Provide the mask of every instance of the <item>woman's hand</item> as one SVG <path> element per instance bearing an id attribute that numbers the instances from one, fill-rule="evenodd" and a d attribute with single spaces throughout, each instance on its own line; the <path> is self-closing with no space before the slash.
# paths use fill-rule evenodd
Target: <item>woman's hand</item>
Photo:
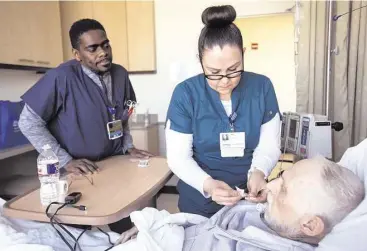
<path id="1" fill-rule="evenodd" d="M 263 172 L 259 170 L 254 170 L 250 175 L 249 182 L 248 180 L 247 187 L 249 192 L 245 199 L 251 202 L 265 202 L 266 200 L 266 185 L 265 176 Z"/>
<path id="2" fill-rule="evenodd" d="M 208 193 L 211 197 L 213 201 L 220 205 L 229 206 L 236 204 L 241 198 L 240 193 L 235 190 L 232 189 L 229 185 L 222 181 L 212 179 L 211 176 L 204 181 L 204 192 Z"/>
<path id="3" fill-rule="evenodd" d="M 116 246 L 117 245 L 122 244 L 128 241 L 129 240 L 136 238 L 137 232 L 138 234 L 138 230 L 135 226 L 130 229 L 122 233 L 120 237 L 116 242 L 114 245 Z"/>

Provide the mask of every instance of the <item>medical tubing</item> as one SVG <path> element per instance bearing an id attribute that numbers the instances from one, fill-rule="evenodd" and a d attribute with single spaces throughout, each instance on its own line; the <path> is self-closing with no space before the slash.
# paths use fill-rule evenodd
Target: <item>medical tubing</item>
<path id="1" fill-rule="evenodd" d="M 60 210 L 65 207 L 69 205 L 69 203 L 65 203 L 53 202 L 46 207 L 46 215 L 50 218 L 50 222 L 51 226 L 52 226 L 63 241 L 69 248 L 72 251 L 76 251 L 77 249 L 77 247 L 82 251 L 82 249 L 80 246 L 79 242 L 78 242 L 81 237 L 89 228 L 85 228 L 79 235 L 76 240 L 75 238 L 70 231 L 67 230 L 55 217 L 59 211 Z M 63 230 L 73 239 L 74 243 L 74 247 L 70 244 L 59 230 L 55 227 L 54 223 L 55 223 Z M 52 216 L 48 212 L 51 206 L 52 205 L 56 205 L 60 205 Z"/>
<path id="2" fill-rule="evenodd" d="M 109 242 L 111 245 L 112 246 L 108 248 L 104 251 L 107 251 L 113 248 L 114 246 L 114 245 L 111 240 L 110 235 L 101 229 L 102 228 L 97 227 L 98 230 L 104 234 L 107 235 Z"/>
<path id="3" fill-rule="evenodd" d="M 58 211 L 65 207 L 68 204 L 66 203 L 51 202 L 46 209 L 46 214 L 50 219 L 50 223 L 60 237 L 69 248 L 72 251 L 74 251 L 73 247 L 70 244 L 61 233 L 54 225 L 54 222 L 70 236 L 75 242 L 76 244 L 76 240 L 74 236 L 57 221 L 54 217 L 57 215 Z M 52 216 L 48 212 L 51 206 L 56 204 L 61 205 L 55 212 Z"/>

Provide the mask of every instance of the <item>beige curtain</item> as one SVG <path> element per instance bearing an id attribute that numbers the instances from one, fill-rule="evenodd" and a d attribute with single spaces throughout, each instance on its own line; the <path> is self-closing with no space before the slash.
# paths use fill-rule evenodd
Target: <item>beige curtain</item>
<path id="1" fill-rule="evenodd" d="M 344 125 L 344 130 L 333 135 L 335 157 L 339 159 L 346 149 L 357 144 L 367 137 L 367 74 L 367 58 L 366 48 L 367 8 L 363 8 L 341 17 L 336 21 L 334 21 L 333 30 L 334 30 L 333 47 L 337 49 L 338 53 L 332 54 L 332 84 L 330 96 L 331 96 L 330 118 L 336 121 L 342 121 Z M 366 5 L 366 1 L 339 1 L 335 3 L 334 14 L 339 15 Z"/>
<path id="2" fill-rule="evenodd" d="M 367 114 L 367 74 L 367 53 L 366 49 L 367 7 L 341 17 L 336 21 L 332 21 L 331 30 L 331 59 L 330 80 L 329 119 L 333 122 L 338 121 L 344 123 L 344 129 L 339 132 L 333 131 L 333 152 L 334 160 L 338 161 L 347 148 L 355 145 L 367 137 L 367 118 L 363 117 Z M 297 111 L 314 113 L 325 114 L 326 84 L 327 67 L 326 63 L 328 50 L 327 45 L 328 17 L 328 6 L 331 2 L 310 2 L 302 1 L 301 12 L 304 16 L 301 20 L 300 41 L 301 46 L 299 52 L 300 60 L 297 81 Z M 365 5 L 367 1 L 333 1 L 332 16 L 339 15 Z M 318 43 L 322 44 L 323 50 Z"/>
<path id="3" fill-rule="evenodd" d="M 327 7 L 328 3 L 325 1 L 315 2 L 317 1 L 301 1 L 299 4 L 299 40 L 295 47 L 298 48 L 298 54 L 296 49 L 297 76 L 296 80 L 297 102 L 297 112 L 303 112 L 319 114 L 325 114 L 325 100 L 326 96 L 325 89 L 327 61 L 326 63 L 327 47 Z"/>

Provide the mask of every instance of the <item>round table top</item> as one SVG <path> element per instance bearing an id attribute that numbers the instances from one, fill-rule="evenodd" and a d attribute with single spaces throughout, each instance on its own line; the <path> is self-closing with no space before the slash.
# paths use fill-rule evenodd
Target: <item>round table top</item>
<path id="1" fill-rule="evenodd" d="M 100 168 L 100 172 L 92 175 L 88 175 L 88 179 L 93 180 L 93 186 L 85 177 L 81 176 L 73 180 L 69 188 L 68 194 L 75 192 L 81 192 L 82 196 L 80 200 L 76 205 L 83 205 L 87 207 L 87 211 L 81 211 L 75 208 L 67 207 L 60 210 L 57 215 L 57 219 L 62 223 L 69 224 L 91 225 L 92 226 L 109 224 L 120 220 L 130 215 L 130 213 L 141 208 L 142 205 L 155 196 L 171 177 L 172 173 L 168 167 L 166 159 L 161 157 L 156 157 L 150 158 L 148 167 L 138 167 L 138 163 L 133 161 L 129 155 L 124 156 L 116 156 L 109 158 L 97 163 Z M 45 215 L 45 209 L 40 202 L 39 189 L 36 189 L 15 198 L 5 203 L 3 213 L 9 217 L 38 221 L 49 222 L 49 218 Z M 56 210 L 51 209 L 51 213 Z M 54 209 L 58 207 L 56 204 Z"/>

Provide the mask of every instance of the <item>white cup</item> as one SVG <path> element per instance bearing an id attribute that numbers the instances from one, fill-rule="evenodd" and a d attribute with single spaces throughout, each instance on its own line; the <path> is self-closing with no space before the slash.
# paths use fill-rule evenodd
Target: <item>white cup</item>
<path id="1" fill-rule="evenodd" d="M 60 177 L 60 179 L 58 183 L 58 202 L 63 203 L 65 202 L 65 198 L 67 195 L 69 186 L 69 182 L 67 176 L 63 176 L 65 177 Z"/>

